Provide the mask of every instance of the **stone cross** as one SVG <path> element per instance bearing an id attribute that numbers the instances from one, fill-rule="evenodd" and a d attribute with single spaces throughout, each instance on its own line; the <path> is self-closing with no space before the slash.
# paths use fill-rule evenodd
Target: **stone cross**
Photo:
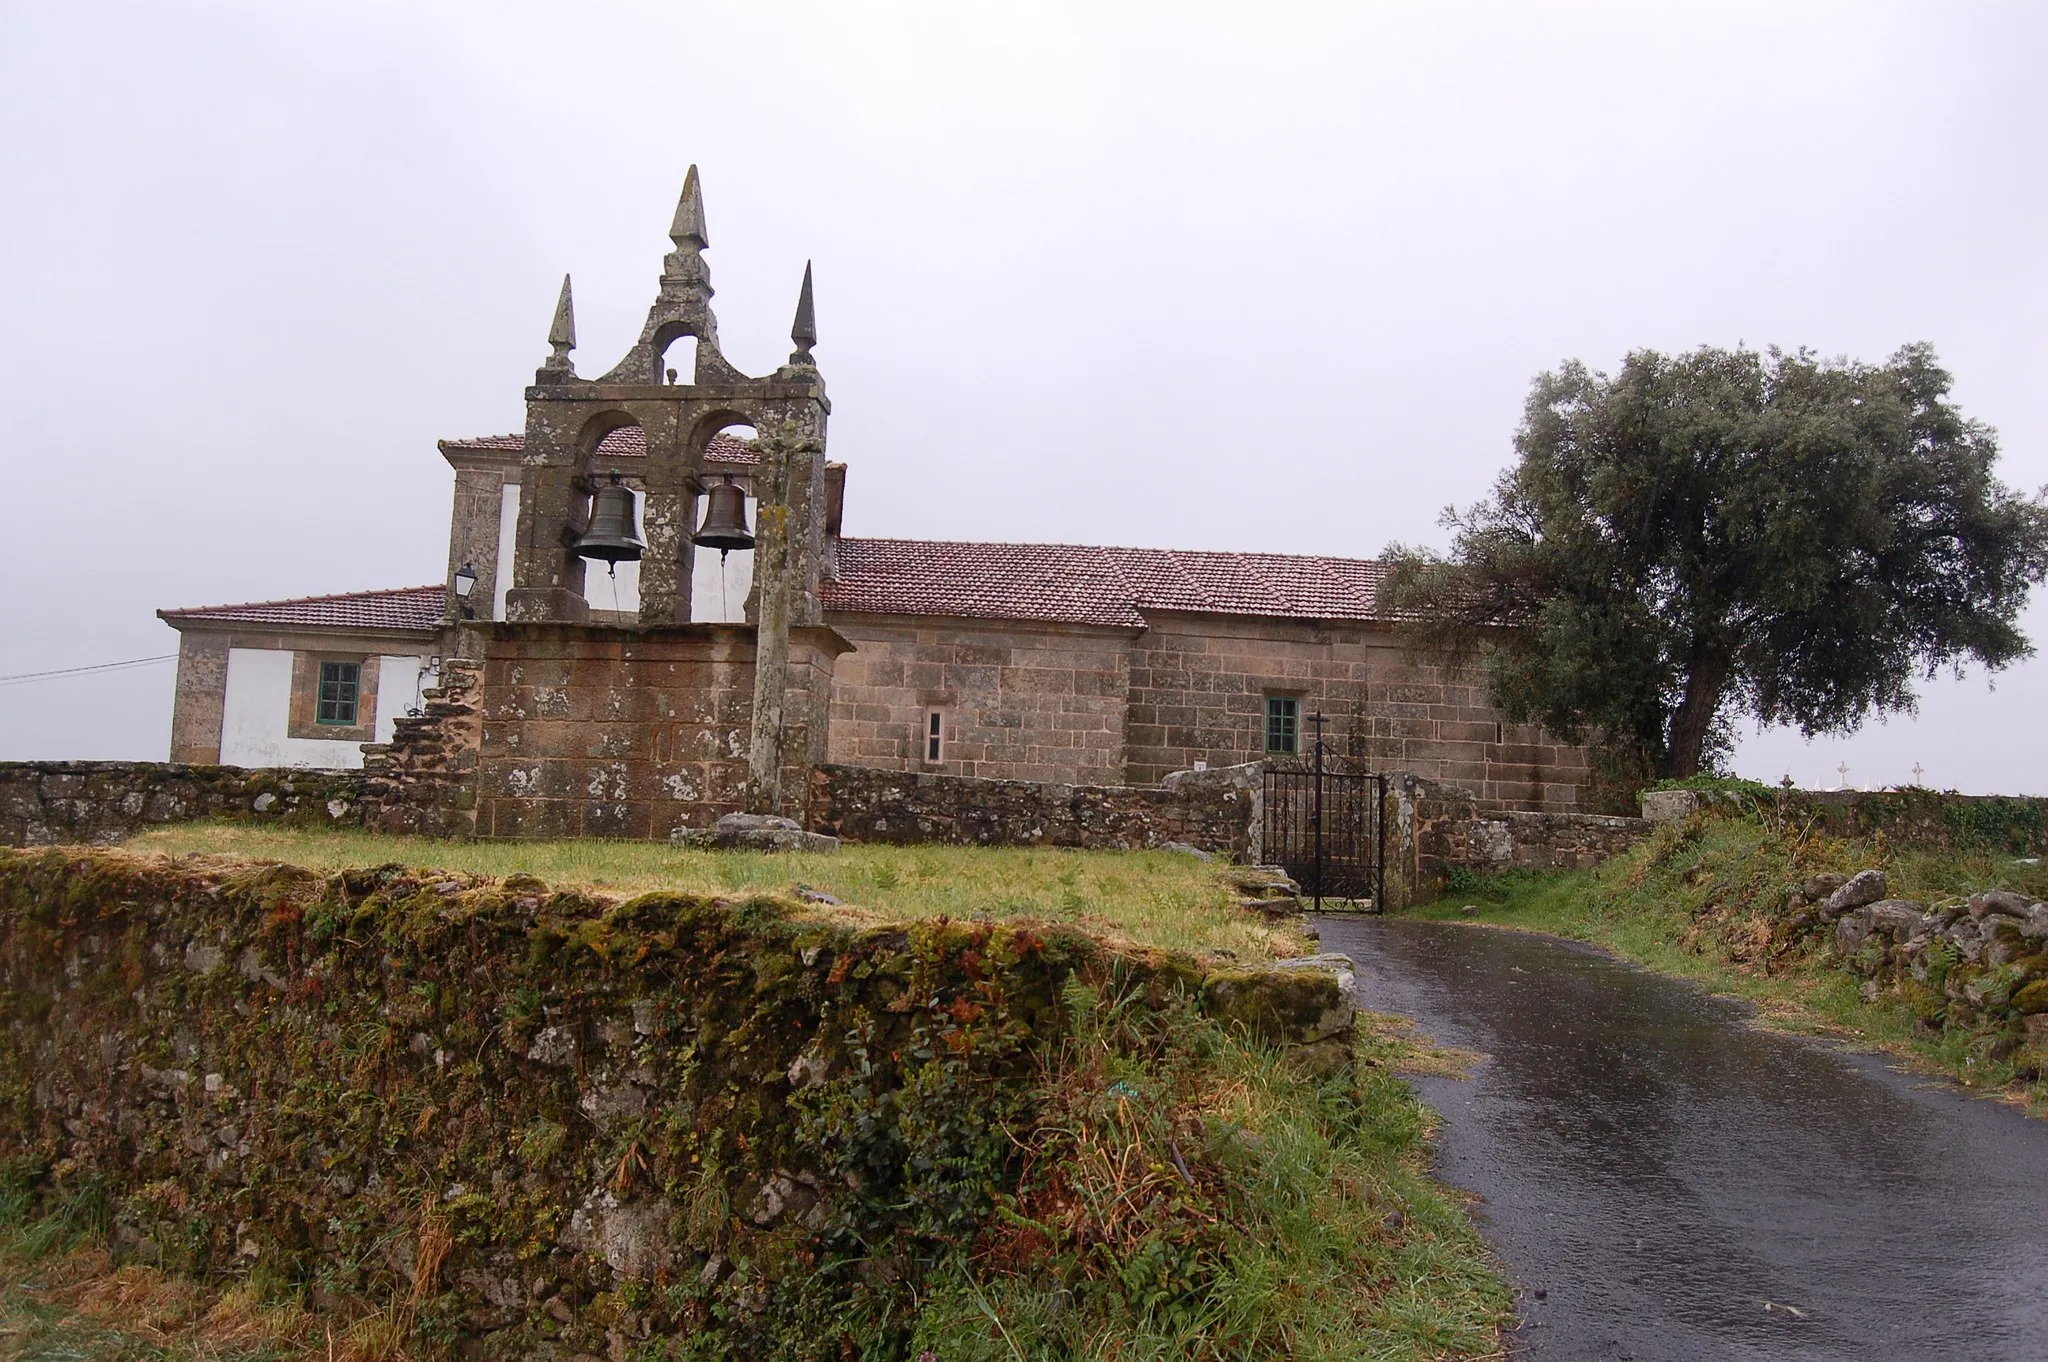
<path id="1" fill-rule="evenodd" d="M 1913 781 L 1915 787 L 1919 787 L 1923 785 L 1924 768 L 1917 760 L 1912 769 Z"/>
<path id="2" fill-rule="evenodd" d="M 1837 767 L 1841 782 L 1841 788 L 1847 789 L 1847 776 L 1850 769 L 1844 761 Z"/>

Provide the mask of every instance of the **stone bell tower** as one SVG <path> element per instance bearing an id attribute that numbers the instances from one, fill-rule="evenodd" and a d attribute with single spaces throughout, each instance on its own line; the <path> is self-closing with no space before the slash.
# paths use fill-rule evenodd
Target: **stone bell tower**
<path id="1" fill-rule="evenodd" d="M 548 339 L 551 352 L 524 393 L 527 410 L 512 579 L 506 598 L 506 623 L 490 633 L 505 649 L 581 635 L 611 650 L 609 715 L 646 689 L 663 712 L 712 711 L 728 697 L 689 698 L 650 671 L 645 660 L 660 653 L 674 678 L 679 648 L 696 639 L 718 654 L 691 676 L 719 676 L 730 690 L 751 670 L 743 801 L 725 801 L 707 787 L 693 803 L 743 802 L 749 812 L 783 812 L 785 772 L 805 769 L 803 754 L 785 751 L 785 715 L 791 704 L 790 633 L 822 633 L 819 580 L 825 545 L 825 441 L 830 402 L 811 351 L 816 339 L 810 267 L 806 265 L 792 333 L 796 351 L 771 375 L 750 378 L 720 352 L 705 250 L 709 244 L 698 171 L 690 167 L 669 232 L 672 241 L 643 330 L 625 356 L 599 379 L 580 378 L 569 355 L 576 342 L 570 286 L 566 276 Z M 738 425 L 754 428 L 752 486 L 758 509 L 751 657 L 734 651 L 735 626 L 690 625 L 692 544 L 709 443 L 718 432 Z M 593 494 L 616 474 L 638 491 L 644 529 L 637 628 L 593 625 L 584 592 L 585 559 L 576 549 L 589 524 Z M 645 455 L 620 460 L 599 446 L 627 426 L 640 431 Z M 665 367 L 664 353 L 685 336 L 695 340 L 695 366 L 686 374 Z M 737 734 L 672 741 L 678 747 L 733 747 Z M 696 776 L 669 774 L 667 788 L 697 790 Z M 566 775 L 599 791 L 606 771 Z M 591 749 L 632 745 L 608 730 Z M 821 727 L 822 715 L 812 693 L 805 700 Z M 577 831 L 592 831 L 587 819 L 571 818 Z M 649 738 L 658 762 L 665 739 Z M 715 771 L 698 783 L 722 786 Z M 485 761 L 492 757 L 487 717 Z"/>

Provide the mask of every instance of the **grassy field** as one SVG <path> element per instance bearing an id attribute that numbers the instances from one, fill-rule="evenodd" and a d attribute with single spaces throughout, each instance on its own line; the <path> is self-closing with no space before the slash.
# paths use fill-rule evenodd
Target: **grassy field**
<path id="1" fill-rule="evenodd" d="M 1745 816 L 1696 818 L 1664 826 L 1644 845 L 1591 872 L 1516 873 L 1467 881 L 1412 914 L 1552 934 L 1598 945 L 1618 956 L 1752 1003 L 1764 1021 L 1783 1030 L 1820 1035 L 1891 1054 L 1915 1067 L 2023 1102 L 2037 1114 L 2048 1114 L 2048 1083 L 2016 1077 L 2014 1061 L 1990 1030 L 1923 1026 L 1908 1000 L 1889 990 L 1870 1002 L 1858 993 L 1862 980 L 1832 959 L 1825 931 L 1789 940 L 1782 934 L 1784 891 L 1804 877 L 1822 871 L 1849 873 L 1874 866 L 1886 869 L 1892 895 L 1932 904 L 1998 886 L 2048 898 L 2048 870 L 2003 855 L 1931 855 L 1871 841 L 1830 839 Z"/>
<path id="2" fill-rule="evenodd" d="M 339 830 L 299 830 L 202 823 L 168 827 L 139 835 L 124 845 L 130 850 L 178 855 L 231 855 L 327 870 L 395 863 L 501 878 L 526 873 L 552 884 L 621 897 L 658 890 L 713 896 L 774 895 L 813 913 L 863 921 L 933 918 L 1028 917 L 1073 923 L 1107 939 L 1222 959 L 1255 960 L 1303 955 L 1309 944 L 1291 924 L 1270 922 L 1237 908 L 1224 866 L 1169 852 L 1087 852 L 1054 849 L 849 845 L 830 855 L 679 850 L 655 843 L 592 840 L 458 843 Z M 842 906 L 807 904 L 796 894 L 800 886 L 842 899 Z"/>

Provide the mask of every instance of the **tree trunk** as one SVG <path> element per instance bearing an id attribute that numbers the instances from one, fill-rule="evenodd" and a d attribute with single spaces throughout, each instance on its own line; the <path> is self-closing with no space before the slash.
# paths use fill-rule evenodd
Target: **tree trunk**
<path id="1" fill-rule="evenodd" d="M 1658 776 L 1665 779 L 1686 779 L 1699 773 L 1705 744 L 1710 734 L 1730 671 L 1729 659 L 1722 653 L 1702 648 L 1695 649 L 1688 673 L 1685 693 L 1670 722 L 1669 739 L 1663 760 L 1659 765 Z"/>

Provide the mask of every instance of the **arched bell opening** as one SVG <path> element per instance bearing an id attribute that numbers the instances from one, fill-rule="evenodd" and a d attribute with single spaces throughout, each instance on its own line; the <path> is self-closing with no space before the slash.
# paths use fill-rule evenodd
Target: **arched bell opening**
<path id="1" fill-rule="evenodd" d="M 747 600 L 753 586 L 754 534 L 759 521 L 754 476 L 757 467 L 756 428 L 735 414 L 709 418 L 696 432 L 703 441 L 699 471 L 698 522 L 693 531 L 692 619 L 701 622 L 745 622 Z"/>
<path id="2" fill-rule="evenodd" d="M 568 550 L 584 564 L 584 599 L 595 622 L 631 623 L 637 618 L 640 601 L 640 566 L 646 545 L 644 527 L 644 475 L 647 447 L 644 429 L 628 417 L 615 413 L 592 420 L 584 432 L 585 455 L 579 472 L 581 525 Z"/>

